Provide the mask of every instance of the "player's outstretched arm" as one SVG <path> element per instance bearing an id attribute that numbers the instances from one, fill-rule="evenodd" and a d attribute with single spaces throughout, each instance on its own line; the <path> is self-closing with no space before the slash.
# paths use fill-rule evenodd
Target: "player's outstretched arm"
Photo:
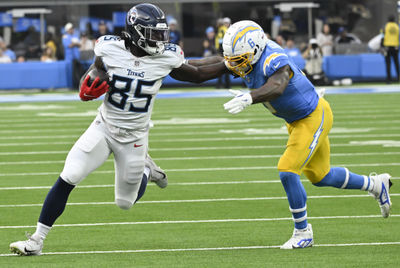
<path id="1" fill-rule="evenodd" d="M 187 64 L 192 65 L 197 67 L 207 65 L 213 64 L 221 62 L 225 61 L 224 60 L 224 58 L 220 56 L 209 56 L 211 57 L 206 57 L 198 59 L 189 59 L 187 60 Z"/>
<path id="2" fill-rule="evenodd" d="M 170 74 L 171 77 L 177 80 L 196 83 L 200 83 L 208 80 L 216 78 L 229 71 L 228 70 L 223 61 L 216 63 L 207 65 L 195 66 L 188 64 L 183 64 L 178 68 L 174 69 Z"/>
<path id="3" fill-rule="evenodd" d="M 260 103 L 273 100 L 277 98 L 282 95 L 288 84 L 290 79 L 290 75 L 292 71 L 288 64 L 277 70 L 274 74 L 270 76 L 265 84 L 259 88 L 250 92 L 252 99 L 252 103 Z"/>

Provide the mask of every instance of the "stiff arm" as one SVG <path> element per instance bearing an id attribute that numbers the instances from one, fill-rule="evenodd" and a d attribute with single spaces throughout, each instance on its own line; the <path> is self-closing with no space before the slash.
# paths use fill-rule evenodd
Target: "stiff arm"
<path id="1" fill-rule="evenodd" d="M 178 68 L 172 70 L 170 74 L 171 77 L 177 80 L 196 83 L 200 83 L 205 81 L 219 77 L 223 74 L 229 72 L 225 65 L 223 57 L 217 56 L 214 57 L 209 57 L 198 59 L 188 60 L 188 62 L 183 64 Z"/>

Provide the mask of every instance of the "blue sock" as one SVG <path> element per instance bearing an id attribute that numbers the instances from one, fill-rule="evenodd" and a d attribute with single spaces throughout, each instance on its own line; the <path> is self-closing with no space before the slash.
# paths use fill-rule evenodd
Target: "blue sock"
<path id="1" fill-rule="evenodd" d="M 63 213 L 70 193 L 74 188 L 76 186 L 66 183 L 60 176 L 56 182 L 48 193 L 44 202 L 39 219 L 39 222 L 47 226 L 51 227 L 59 216 Z"/>
<path id="2" fill-rule="evenodd" d="M 369 177 L 360 175 L 350 172 L 349 172 L 347 168 L 339 167 L 332 167 L 327 175 L 319 182 L 313 185 L 321 187 L 330 186 L 337 188 L 348 189 L 353 189 L 368 190 L 372 189 L 372 185 L 371 181 Z"/>
<path id="3" fill-rule="evenodd" d="M 146 175 L 144 173 L 143 175 L 140 187 L 138 193 L 137 200 L 136 198 L 135 203 L 144 195 L 147 185 L 148 179 Z"/>
<path id="4" fill-rule="evenodd" d="M 288 172 L 280 172 L 280 178 L 287 195 L 290 207 L 290 211 L 292 212 L 294 223 L 295 221 L 295 228 L 299 229 L 303 229 L 307 227 L 307 217 L 306 204 L 307 196 L 304 188 L 300 180 L 300 176 L 294 173 Z"/>

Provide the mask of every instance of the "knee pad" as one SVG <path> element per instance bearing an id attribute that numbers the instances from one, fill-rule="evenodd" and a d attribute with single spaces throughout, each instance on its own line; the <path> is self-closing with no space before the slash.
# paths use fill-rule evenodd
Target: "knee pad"
<path id="1" fill-rule="evenodd" d="M 65 169 L 61 172 L 60 177 L 66 182 L 72 185 L 77 185 L 84 178 L 83 173 L 80 168 L 75 168 L 77 169 L 71 169 L 67 170 Z"/>
<path id="2" fill-rule="evenodd" d="M 115 201 L 118 207 L 119 207 L 124 210 L 129 210 L 133 205 L 133 203 L 129 201 L 121 199 L 115 199 Z"/>

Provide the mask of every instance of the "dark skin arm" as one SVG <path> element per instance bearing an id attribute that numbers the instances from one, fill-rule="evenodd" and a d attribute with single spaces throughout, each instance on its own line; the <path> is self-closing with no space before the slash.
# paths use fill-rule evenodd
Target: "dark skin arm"
<path id="1" fill-rule="evenodd" d="M 83 76 L 81 77 L 79 85 L 79 89 L 80 89 L 83 82 L 86 77 L 91 70 L 95 69 L 106 72 L 106 70 L 103 63 L 101 58 L 100 57 L 96 57 L 94 62 L 89 68 Z"/>
<path id="2" fill-rule="evenodd" d="M 206 65 L 194 66 L 190 64 L 182 64 L 179 68 L 173 69 L 169 76 L 177 80 L 196 83 L 200 83 L 205 81 L 219 77 L 223 74 L 229 72 L 225 65 L 223 61 L 215 63 Z"/>
<path id="3" fill-rule="evenodd" d="M 188 64 L 191 65 L 198 67 L 201 66 L 213 64 L 221 62 L 225 59 L 224 58 L 220 56 L 209 56 L 211 57 L 206 57 L 199 59 L 192 59 L 188 60 Z"/>
<path id="4" fill-rule="evenodd" d="M 250 92 L 253 100 L 253 104 L 257 103 L 261 103 L 273 100 L 277 98 L 282 95 L 287 86 L 289 82 L 292 71 L 288 64 L 286 65 L 276 71 L 272 76 L 268 78 L 267 82 L 259 88 Z"/>

